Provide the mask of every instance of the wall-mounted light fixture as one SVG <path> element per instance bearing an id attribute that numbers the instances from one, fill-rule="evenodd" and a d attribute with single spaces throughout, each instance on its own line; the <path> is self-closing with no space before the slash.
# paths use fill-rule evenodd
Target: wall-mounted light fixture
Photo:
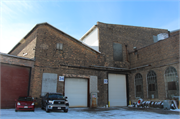
<path id="1" fill-rule="evenodd" d="M 63 50 L 63 44 L 61 43 L 57 43 L 56 48 L 58 50 Z"/>
<path id="2" fill-rule="evenodd" d="M 133 47 L 133 48 L 136 52 L 137 48 L 137 47 Z"/>

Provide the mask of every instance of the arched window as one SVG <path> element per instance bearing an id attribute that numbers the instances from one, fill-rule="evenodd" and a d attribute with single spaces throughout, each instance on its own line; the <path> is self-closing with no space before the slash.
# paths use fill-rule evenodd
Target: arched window
<path id="1" fill-rule="evenodd" d="M 147 76 L 148 90 L 148 98 L 153 98 L 151 99 L 155 98 L 158 98 L 157 82 L 157 77 L 155 72 L 151 70 L 151 71 L 148 72 Z"/>
<path id="2" fill-rule="evenodd" d="M 141 74 L 139 73 L 137 73 L 135 77 L 135 83 L 136 93 L 136 97 L 139 97 L 144 98 L 143 93 L 143 79 Z"/>
<path id="3" fill-rule="evenodd" d="M 167 98 L 171 99 L 173 96 L 179 96 L 179 87 L 178 83 L 179 85 L 178 81 L 178 77 L 176 69 L 173 67 L 168 67 L 165 72 L 165 84 L 166 94 Z"/>

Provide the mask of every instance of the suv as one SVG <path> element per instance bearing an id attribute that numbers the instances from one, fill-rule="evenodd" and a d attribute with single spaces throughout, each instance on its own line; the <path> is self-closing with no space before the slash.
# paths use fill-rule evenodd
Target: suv
<path id="1" fill-rule="evenodd" d="M 42 99 L 41 108 L 46 110 L 46 112 L 49 112 L 51 110 L 64 110 L 64 112 L 68 112 L 69 104 L 68 100 L 67 102 L 67 97 L 64 97 L 63 94 L 59 93 L 47 93 L 46 95 L 42 97 Z"/>

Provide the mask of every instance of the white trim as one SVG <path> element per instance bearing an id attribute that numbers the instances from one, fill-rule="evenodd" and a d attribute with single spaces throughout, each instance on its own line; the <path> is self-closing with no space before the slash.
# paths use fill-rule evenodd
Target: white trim
<path id="1" fill-rule="evenodd" d="M 89 29 L 80 39 L 80 41 L 84 41 L 82 40 L 93 31 L 97 26 L 98 25 L 95 25 Z"/>

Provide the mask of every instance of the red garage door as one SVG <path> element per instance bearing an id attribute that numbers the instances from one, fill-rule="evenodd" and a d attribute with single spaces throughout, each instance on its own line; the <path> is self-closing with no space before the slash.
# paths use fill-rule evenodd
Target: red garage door
<path id="1" fill-rule="evenodd" d="M 29 67 L 24 67 L 12 65 L 5 64 L 1 64 L 1 108 L 14 108 L 15 106 L 15 99 L 16 99 L 20 96 L 27 96 L 28 94 L 29 79 L 30 69 Z"/>

